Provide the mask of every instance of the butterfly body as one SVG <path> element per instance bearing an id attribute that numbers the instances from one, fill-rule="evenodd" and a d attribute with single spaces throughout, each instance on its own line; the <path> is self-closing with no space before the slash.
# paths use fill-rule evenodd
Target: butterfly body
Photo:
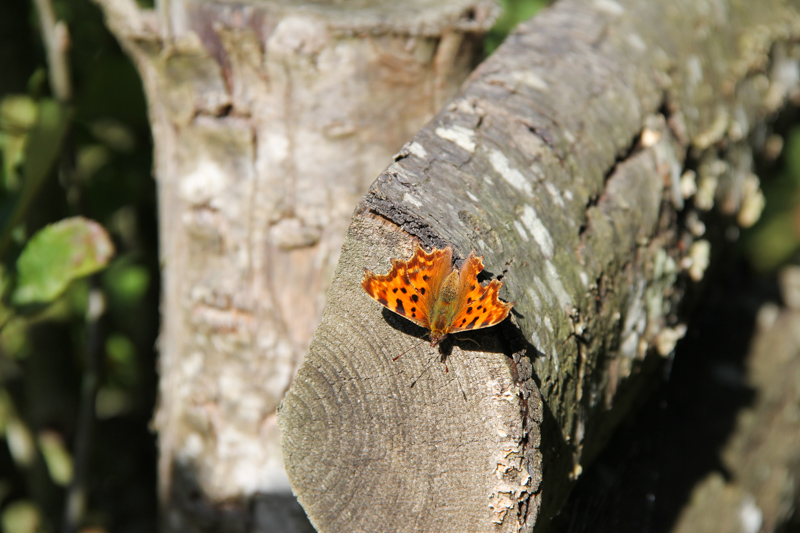
<path id="1" fill-rule="evenodd" d="M 429 330 L 432 347 L 437 346 L 448 334 L 493 326 L 506 318 L 514 304 L 500 301 L 498 295 L 502 282 L 494 279 L 484 287 L 477 279 L 477 274 L 483 270 L 483 260 L 472 251 L 458 270 L 452 263 L 452 247 L 448 246 L 443 249 L 433 249 L 429 254 L 416 242 L 414 255 L 408 260 L 393 260 L 390 272 L 383 276 L 377 275 L 366 269 L 362 285 L 368 295 L 390 310 Z"/>

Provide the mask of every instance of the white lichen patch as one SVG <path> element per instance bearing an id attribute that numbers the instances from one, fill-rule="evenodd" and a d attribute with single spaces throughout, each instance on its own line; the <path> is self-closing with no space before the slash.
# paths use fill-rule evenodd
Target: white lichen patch
<path id="1" fill-rule="evenodd" d="M 544 181 L 544 186 L 547 191 L 551 196 L 554 202 L 557 206 L 561 208 L 565 208 L 565 204 L 560 192 L 556 186 L 552 182 L 548 181 Z"/>
<path id="2" fill-rule="evenodd" d="M 698 209 L 706 211 L 710 210 L 714 205 L 715 195 L 718 183 L 718 177 L 715 175 L 706 175 L 701 178 L 694 200 L 695 205 Z"/>
<path id="3" fill-rule="evenodd" d="M 686 325 L 682 324 L 674 328 L 664 328 L 658 333 L 655 339 L 655 345 L 656 349 L 660 355 L 665 357 L 672 353 L 678 341 L 685 336 L 687 329 Z"/>
<path id="4" fill-rule="evenodd" d="M 534 284 L 538 294 L 542 296 L 546 302 L 547 305 L 551 307 L 555 305 L 555 300 L 554 296 L 552 292 L 542 278 L 538 277 L 534 277 Z"/>
<path id="5" fill-rule="evenodd" d="M 515 220 L 513 224 L 516 230 L 521 237 L 525 242 L 529 242 L 529 237 L 524 227 L 520 222 Z"/>
<path id="6" fill-rule="evenodd" d="M 633 359 L 636 357 L 639 341 L 639 335 L 635 332 L 630 332 L 627 336 L 623 337 L 622 341 L 620 345 L 619 351 L 622 356 L 628 359 Z"/>
<path id="7" fill-rule="evenodd" d="M 588 289 L 589 287 L 589 279 L 588 274 L 584 271 L 580 271 L 579 273 L 579 277 L 581 282 L 584 287 L 584 288 Z"/>
<path id="8" fill-rule="evenodd" d="M 530 298 L 535 311 L 538 313 L 543 312 L 541 299 L 536 291 L 533 287 L 529 286 L 526 291 L 526 292 Z"/>
<path id="9" fill-rule="evenodd" d="M 706 240 L 698 240 L 691 245 L 688 256 L 684 259 L 683 266 L 688 269 L 690 278 L 694 281 L 699 281 L 703 278 L 705 270 L 707 269 L 710 259 L 710 242 Z"/>
<path id="10" fill-rule="evenodd" d="M 758 533 L 761 529 L 763 521 L 763 514 L 761 510 L 757 505 L 755 498 L 750 494 L 746 494 L 742 499 L 739 509 L 739 517 L 742 533 Z"/>
<path id="11" fill-rule="evenodd" d="M 532 197 L 533 190 L 531 185 L 520 171 L 511 167 L 510 163 L 506 156 L 499 150 L 491 150 L 489 153 L 489 160 L 495 170 L 510 185 L 515 189 Z"/>
<path id="12" fill-rule="evenodd" d="M 732 141 L 740 141 L 747 135 L 750 129 L 749 119 L 743 105 L 737 105 L 735 108 L 733 113 L 734 117 L 729 125 L 727 135 Z"/>
<path id="13" fill-rule="evenodd" d="M 264 155 L 263 159 L 273 164 L 284 161 L 289 157 L 290 146 L 289 145 L 289 137 L 280 128 L 266 128 L 265 131 L 259 132 L 259 139 L 264 151 Z"/>
<path id="14" fill-rule="evenodd" d="M 459 125 L 454 125 L 448 128 L 440 127 L 435 130 L 436 135 L 444 139 L 452 142 L 458 146 L 471 153 L 475 152 L 475 144 L 474 139 L 475 131 Z"/>
<path id="15" fill-rule="evenodd" d="M 261 440 L 246 432 L 236 428 L 230 424 L 216 426 L 217 443 L 216 452 L 218 458 L 223 459 L 219 463 L 219 471 L 215 472 L 217 479 L 232 479 L 231 484 L 239 488 L 245 494 L 253 494 L 257 492 L 275 492 L 289 489 L 288 479 L 279 461 L 280 456 L 270 458 L 268 449 L 264 446 Z"/>
<path id="16" fill-rule="evenodd" d="M 448 111 L 457 111 L 464 114 L 482 114 L 482 110 L 478 107 L 472 101 L 462 98 L 454 101 L 450 103 L 447 107 Z"/>
<path id="17" fill-rule="evenodd" d="M 415 141 L 408 144 L 407 146 L 408 152 L 412 154 L 421 159 L 425 159 L 428 155 L 426 150 L 422 145 Z"/>
<path id="18" fill-rule="evenodd" d="M 661 136 L 661 132 L 654 129 L 646 128 L 641 132 L 640 142 L 643 148 L 648 148 L 653 146 L 660 140 Z"/>
<path id="19" fill-rule="evenodd" d="M 628 303 L 621 334 L 621 338 L 620 351 L 621 355 L 628 359 L 636 358 L 639 352 L 639 343 L 641 336 L 645 330 L 647 323 L 646 303 L 644 299 L 646 286 L 645 280 L 641 280 L 637 283 L 635 291 L 631 293 Z"/>
<path id="20" fill-rule="evenodd" d="M 206 159 L 200 159 L 192 172 L 185 176 L 180 183 L 180 192 L 181 198 L 189 204 L 196 205 L 213 204 L 215 199 L 229 186 L 229 179 L 220 166 L 213 161 Z"/>
<path id="21" fill-rule="evenodd" d="M 521 221 L 533 237 L 536 242 L 539 246 L 543 255 L 550 260 L 553 257 L 554 247 L 552 239 L 548 231 L 539 218 L 536 212 L 532 206 L 525 204 L 521 217 Z"/>
<path id="22" fill-rule="evenodd" d="M 630 33 L 627 37 L 628 42 L 632 48 L 638 51 L 645 51 L 647 47 L 646 44 L 640 35 L 635 33 Z"/>
<path id="23" fill-rule="evenodd" d="M 690 55 L 687 59 L 686 63 L 687 81 L 690 86 L 694 87 L 701 83 L 704 77 L 702 63 L 699 57 L 695 55 Z"/>
<path id="24" fill-rule="evenodd" d="M 418 208 L 422 206 L 424 204 L 418 200 L 408 193 L 405 193 L 403 197 L 403 202 L 411 204 Z"/>
<path id="25" fill-rule="evenodd" d="M 573 306 L 572 300 L 565 288 L 554 264 L 548 260 L 545 263 L 545 269 L 544 271 L 547 283 L 558 302 L 561 309 L 567 309 Z"/>
<path id="26" fill-rule="evenodd" d="M 541 345 L 541 341 L 539 337 L 538 332 L 532 330 L 531 335 L 531 342 L 535 348 L 540 349 Z"/>
<path id="27" fill-rule="evenodd" d="M 185 382 L 190 382 L 200 375 L 200 373 L 203 367 L 204 360 L 203 353 L 198 351 L 199 352 L 194 352 L 180 359 L 181 372 L 182 378 Z"/>
<path id="28" fill-rule="evenodd" d="M 466 191 L 467 196 L 474 202 L 478 204 L 479 200 L 474 194 L 469 191 Z"/>
<path id="29" fill-rule="evenodd" d="M 542 91 L 547 91 L 549 87 L 545 80 L 536 74 L 530 71 L 514 71 L 511 76 L 513 80 L 534 89 Z"/>
<path id="30" fill-rule="evenodd" d="M 181 458 L 196 459 L 202 454 L 205 448 L 203 439 L 197 432 L 190 432 L 185 438 L 183 442 L 183 447 L 179 450 L 179 455 Z"/>
<path id="31" fill-rule="evenodd" d="M 745 179 L 743 185 L 741 206 L 737 216 L 737 221 L 741 227 L 746 228 L 751 226 L 758 221 L 765 206 L 765 198 L 760 188 L 760 182 L 758 176 L 751 173 Z"/>
<path id="32" fill-rule="evenodd" d="M 701 237 L 705 234 L 706 228 L 704 223 L 700 220 L 699 216 L 696 211 L 690 211 L 686 217 L 686 225 L 689 230 L 693 236 L 697 237 Z"/>
<path id="33" fill-rule="evenodd" d="M 692 197 L 697 191 L 696 174 L 693 170 L 687 170 L 681 175 L 680 180 L 680 186 L 682 194 L 684 199 L 688 199 Z"/>
<path id="34" fill-rule="evenodd" d="M 595 0 L 593 3 L 595 8 L 610 15 L 614 15 L 617 16 L 623 14 L 625 10 L 622 5 L 612 0 Z"/>
<path id="35" fill-rule="evenodd" d="M 715 118 L 706 130 L 698 134 L 693 140 L 693 145 L 700 150 L 704 150 L 723 139 L 725 134 L 728 129 L 730 118 L 727 108 L 723 105 L 719 105 L 716 110 Z"/>

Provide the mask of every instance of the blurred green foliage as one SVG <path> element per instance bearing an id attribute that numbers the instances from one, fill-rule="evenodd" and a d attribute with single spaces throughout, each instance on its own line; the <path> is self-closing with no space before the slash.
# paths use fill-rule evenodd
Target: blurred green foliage
<path id="1" fill-rule="evenodd" d="M 502 7 L 502 13 L 486 36 L 484 46 L 487 54 L 493 53 L 506 37 L 519 23 L 528 19 L 541 9 L 551 2 L 547 0 L 499 0 Z"/>
<path id="2" fill-rule="evenodd" d="M 137 71 L 105 28 L 98 8 L 88 0 L 53 0 L 55 15 L 66 23 L 70 34 L 69 64 L 74 94 L 71 102 L 60 102 L 49 93 L 48 67 L 34 2 L 0 2 L 0 117 L 0 370 L 0 460 L 0 521 L 3 531 L 53 531 L 62 528 L 65 489 L 74 479 L 76 458 L 72 457 L 92 346 L 97 346 L 102 369 L 93 408 L 96 421 L 92 432 L 87 472 L 87 511 L 84 526 L 99 531 L 151 532 L 156 529 L 155 438 L 148 429 L 155 402 L 155 340 L 158 329 L 158 274 L 155 184 L 150 172 L 152 148 L 143 93 Z M 100 318 L 95 322 L 86 319 L 93 312 Z"/>
<path id="3" fill-rule="evenodd" d="M 766 200 L 766 207 L 761 218 L 754 227 L 745 232 L 742 239 L 744 251 L 751 265 L 759 272 L 770 272 L 789 262 L 797 263 L 800 255 L 800 128 L 790 128 L 783 143 L 782 157 L 778 161 L 777 167 L 770 170 L 769 180 L 762 180 L 762 186 Z"/>

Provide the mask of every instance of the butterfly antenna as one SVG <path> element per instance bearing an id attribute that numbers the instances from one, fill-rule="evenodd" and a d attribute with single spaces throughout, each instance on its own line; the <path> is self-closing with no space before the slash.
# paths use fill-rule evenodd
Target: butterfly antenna
<path id="1" fill-rule="evenodd" d="M 423 341 L 419 343 L 413 346 L 412 346 L 400 354 L 393 358 L 392 359 L 393 362 L 398 360 L 401 357 L 413 349 L 417 348 L 422 344 L 425 342 Z"/>

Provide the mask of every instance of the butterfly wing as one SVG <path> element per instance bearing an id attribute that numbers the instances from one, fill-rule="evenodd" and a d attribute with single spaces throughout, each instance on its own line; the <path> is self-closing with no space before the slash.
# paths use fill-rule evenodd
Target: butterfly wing
<path id="1" fill-rule="evenodd" d="M 452 269 L 452 248 L 448 246 L 444 250 L 435 249 L 429 253 L 425 252 L 416 240 L 415 243 L 415 253 L 408 261 L 393 259 L 391 272 L 381 277 L 365 269 L 365 275 L 362 281 L 362 286 L 369 296 L 388 309 L 427 329 L 430 329 L 431 312 L 434 307 L 434 303 L 443 280 Z"/>
<path id="2" fill-rule="evenodd" d="M 484 269 L 482 257 L 476 256 L 472 251 L 460 269 L 459 276 L 460 284 L 458 302 L 458 313 L 454 318 L 449 329 L 449 333 L 485 328 L 498 324 L 506 318 L 514 304 L 504 302 L 499 299 L 499 290 L 503 284 L 497 280 L 493 280 L 484 287 L 478 280 L 476 275 Z"/>
<path id="3" fill-rule="evenodd" d="M 422 305 L 429 316 L 441 288 L 443 281 L 452 270 L 452 247 L 448 246 L 443 249 L 434 249 L 429 253 L 425 252 L 415 239 L 416 249 L 415 255 L 407 262 L 408 270 L 407 274 L 410 282 L 414 287 L 420 296 Z"/>

